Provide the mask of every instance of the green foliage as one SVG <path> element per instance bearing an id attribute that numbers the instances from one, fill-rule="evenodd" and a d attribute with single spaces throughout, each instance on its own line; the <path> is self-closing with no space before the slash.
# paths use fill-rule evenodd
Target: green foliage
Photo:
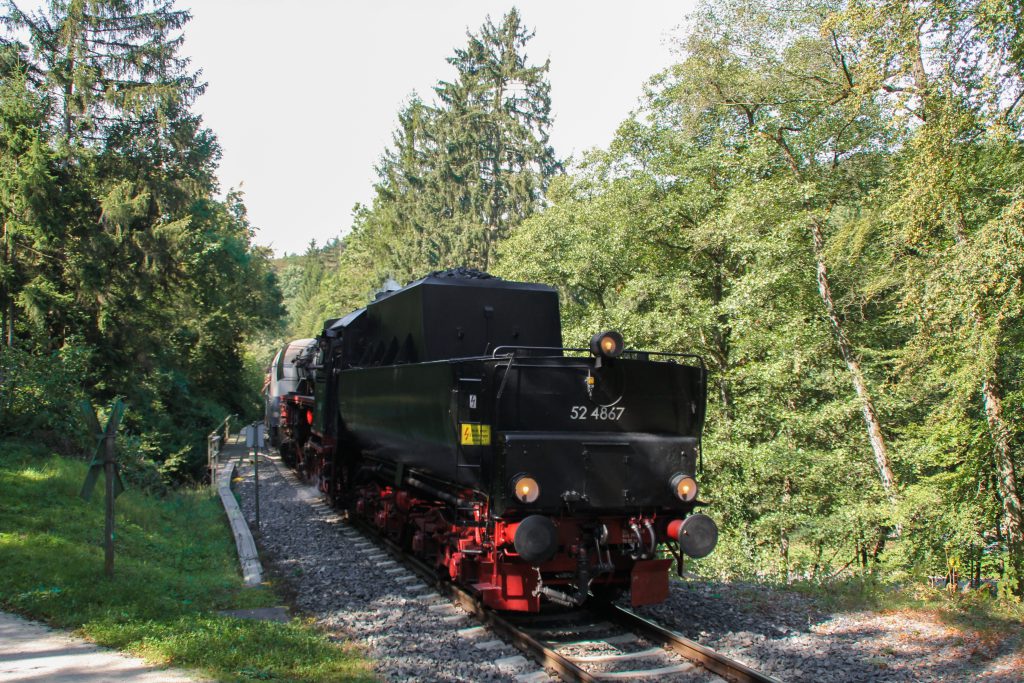
<path id="1" fill-rule="evenodd" d="M 44 435 L 54 445 L 84 444 L 84 434 L 79 421 L 79 403 L 86 395 L 84 387 L 93 379 L 90 367 L 91 349 L 71 337 L 59 348 L 37 351 L 27 350 L 20 345 L 0 347 L 0 435 L 32 434 Z"/>
<path id="2" fill-rule="evenodd" d="M 203 436 L 228 413 L 255 414 L 259 408 L 258 386 L 248 394 L 239 390 L 244 373 L 242 348 L 246 340 L 278 325 L 283 313 L 268 251 L 254 247 L 241 193 L 233 191 L 220 201 L 214 172 L 220 153 L 216 138 L 189 108 L 204 87 L 180 52 L 189 13 L 164 0 L 53 3 L 28 14 L 12 4 L 3 10 L 7 35 L 0 48 L 0 216 L 3 227 L 0 263 L 0 328 L 12 359 L 28 374 L 23 387 L 5 383 L 5 391 L 27 392 L 4 408 L 3 428 L 29 435 L 34 429 L 60 427 L 63 438 L 76 438 L 76 429 L 59 410 L 65 394 L 103 402 L 121 394 L 130 408 L 126 428 L 146 444 L 135 451 L 181 481 L 199 477 L 204 459 Z M 84 348 L 89 375 L 69 375 L 70 369 L 37 367 L 17 354 L 36 355 L 42 364 L 57 349 Z"/>
<path id="3" fill-rule="evenodd" d="M 232 535 L 224 524 L 219 500 L 207 490 L 183 490 L 157 499 L 132 487 L 117 499 L 115 580 L 103 579 L 103 505 L 98 498 L 88 504 L 77 497 L 86 469 L 85 463 L 54 456 L 21 442 L 6 439 L 0 449 L 0 496 L 6 502 L 0 511 L 0 553 L 4 558 L 4 571 L 0 577 L 0 606 L 60 627 L 74 628 L 101 645 L 127 650 L 156 662 L 196 668 L 220 680 L 245 680 L 260 676 L 300 681 L 371 679 L 365 662 L 348 648 L 339 647 L 297 620 L 286 624 L 246 621 L 217 615 L 218 610 L 273 606 L 278 599 L 268 588 L 242 589 Z"/>
<path id="4" fill-rule="evenodd" d="M 872 233 L 880 239 L 886 266 L 903 278 L 888 278 L 895 317 L 908 333 L 905 350 L 898 354 L 894 387 L 901 408 L 906 459 L 916 467 L 915 486 L 946 514 L 916 509 L 908 517 L 930 519 L 910 540 L 913 553 L 947 557 L 950 568 L 1006 572 L 1007 581 L 1024 570 L 1024 512 L 1021 500 L 1021 425 L 1019 412 L 1009 409 L 1007 398 L 1020 392 L 1021 322 L 1024 228 L 1019 178 L 1022 171 L 1020 96 L 1024 89 L 1020 68 L 1021 11 L 984 2 L 934 2 L 896 11 L 868 2 L 855 2 L 829 21 L 854 45 L 871 47 L 853 73 L 891 99 L 895 119 L 905 132 L 905 144 L 892 152 L 892 171 L 871 197 Z"/>
<path id="5" fill-rule="evenodd" d="M 651 79 L 639 113 L 623 124 L 608 150 L 590 154 L 569 178 L 551 185 L 546 211 L 530 218 L 501 245 L 497 274 L 559 286 L 567 344 L 581 345 L 595 330 L 618 326 L 630 345 L 701 354 L 712 370 L 702 495 L 724 528 L 719 550 L 696 566 L 711 574 L 819 581 L 860 571 L 905 580 L 956 572 L 956 577 L 1019 575 L 1021 437 L 1022 279 L 1021 165 L 1019 16 L 986 3 L 936 2 L 894 10 L 890 3 L 811 1 L 779 11 L 771 4 L 704 2 L 691 18 L 679 63 Z M 862 390 L 870 393 L 899 487 L 893 496 L 884 496 L 864 428 Z M 856 393 L 849 378 L 862 373 Z"/>
<path id="6" fill-rule="evenodd" d="M 340 282 L 339 278 L 344 273 L 352 274 L 349 265 L 351 254 L 346 253 L 352 241 L 350 237 L 344 240 L 333 240 L 319 249 L 313 241 L 304 255 L 291 257 L 281 271 L 282 290 L 289 315 L 287 327 L 290 339 L 314 336 L 320 332 L 326 319 L 336 317 L 363 305 L 370 295 L 368 284 L 364 284 L 366 291 L 354 291 Z M 280 347 L 284 340 L 279 341 L 267 357 L 268 360 Z"/>

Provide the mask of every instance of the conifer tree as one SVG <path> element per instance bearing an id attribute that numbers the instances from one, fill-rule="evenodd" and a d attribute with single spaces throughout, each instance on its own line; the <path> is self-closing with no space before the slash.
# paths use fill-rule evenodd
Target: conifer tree
<path id="1" fill-rule="evenodd" d="M 241 347 L 244 336 L 281 316 L 278 294 L 266 252 L 251 247 L 252 233 L 239 192 L 230 192 L 226 201 L 216 200 L 215 166 L 221 154 L 215 137 L 190 108 L 203 86 L 179 52 L 189 14 L 166 0 L 53 0 L 41 11 L 25 12 L 12 2 L 5 6 L 0 93 L 0 145 L 5 153 L 0 165 L 0 206 L 7 244 L 0 282 L 3 286 L 7 331 L 28 354 L 72 345 L 85 351 L 97 382 L 91 389 L 100 398 L 122 393 L 136 409 L 134 416 L 152 433 L 156 453 L 190 452 L 209 425 L 249 402 L 234 390 L 242 376 Z"/>
<path id="2" fill-rule="evenodd" d="M 40 323 L 47 310 L 65 295 L 52 283 L 59 274 L 60 266 L 49 247 L 60 242 L 58 189 L 55 180 L 55 161 L 44 131 L 46 108 L 44 100 L 32 89 L 27 77 L 27 66 L 21 59 L 16 46 L 2 46 L 0 50 L 0 168 L 0 302 L 0 331 L 5 345 L 11 346 L 14 340 L 19 308 Z"/>
<path id="3" fill-rule="evenodd" d="M 6 22 L 10 27 L 26 30 L 35 56 L 35 77 L 55 99 L 54 118 L 68 144 L 90 144 L 103 140 L 106 128 L 127 118 L 160 117 L 166 108 L 176 105 L 188 107 L 203 88 L 196 73 L 188 71 L 188 59 L 178 54 L 184 39 L 180 31 L 190 19 L 190 12 L 173 8 L 173 0 L 50 0 L 45 9 L 33 12 L 22 11 L 14 0 L 9 1 Z"/>
<path id="4" fill-rule="evenodd" d="M 432 134 L 438 142 L 438 181 L 446 190 L 452 216 L 467 215 L 466 228 L 470 231 L 463 248 L 484 270 L 491 264 L 493 245 L 508 236 L 508 232 L 537 209 L 551 178 L 561 168 L 548 141 L 550 124 L 550 86 L 546 78 L 550 63 L 530 65 L 524 49 L 534 33 L 526 29 L 517 10 L 513 7 L 496 26 L 488 16 L 478 34 L 469 33 L 466 47 L 458 49 L 447 61 L 456 68 L 456 79 L 442 82 L 435 88 L 440 103 Z"/>
<path id="5" fill-rule="evenodd" d="M 405 282 L 432 270 L 460 265 L 486 269 L 494 262 L 494 246 L 507 237 L 511 230 L 539 208 L 551 178 L 561 169 L 547 138 L 551 122 L 548 64 L 531 65 L 524 49 L 533 34 L 524 27 L 517 11 L 512 9 L 497 26 L 488 18 L 478 33 L 468 33 L 467 44 L 447 60 L 455 69 L 455 77 L 434 87 L 438 102 L 428 105 L 414 95 L 399 114 L 392 146 L 383 156 L 377 169 L 379 180 L 373 205 L 356 212 L 355 231 L 375 258 L 379 282 L 389 275 Z"/>

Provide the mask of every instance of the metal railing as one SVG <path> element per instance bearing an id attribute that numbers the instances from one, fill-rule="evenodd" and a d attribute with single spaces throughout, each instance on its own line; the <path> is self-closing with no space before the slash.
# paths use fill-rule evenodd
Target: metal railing
<path id="1" fill-rule="evenodd" d="M 216 487 L 217 471 L 219 467 L 219 457 L 222 449 L 228 442 L 230 438 L 230 423 L 232 419 L 237 418 L 237 415 L 233 414 L 226 417 L 208 436 L 207 442 L 208 450 L 208 463 L 209 479 L 211 487 Z M 223 430 L 223 436 L 220 435 Z"/>

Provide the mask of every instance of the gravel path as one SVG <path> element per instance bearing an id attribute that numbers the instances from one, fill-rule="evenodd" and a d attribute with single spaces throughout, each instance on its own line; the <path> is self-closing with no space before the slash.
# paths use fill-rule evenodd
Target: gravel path
<path id="1" fill-rule="evenodd" d="M 260 466 L 262 533 L 256 533 L 265 565 L 272 567 L 291 593 L 294 607 L 316 618 L 321 625 L 363 644 L 384 681 L 477 681 L 510 680 L 537 672 L 537 665 L 526 661 L 515 648 L 498 640 L 463 611 L 435 595 L 427 586 L 353 531 L 321 503 L 313 487 L 297 487 L 286 481 L 272 465 Z M 639 611 L 693 639 L 786 682 L 857 683 L 983 681 L 987 683 L 1023 683 L 1022 629 L 995 641 L 945 623 L 936 614 L 855 612 L 830 615 L 805 596 L 754 585 L 674 581 L 669 601 Z M 251 527 L 255 527 L 252 468 L 243 465 L 236 488 Z"/>

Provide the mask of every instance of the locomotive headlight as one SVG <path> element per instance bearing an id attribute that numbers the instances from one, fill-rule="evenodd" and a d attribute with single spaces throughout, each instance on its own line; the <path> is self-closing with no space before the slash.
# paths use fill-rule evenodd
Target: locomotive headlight
<path id="1" fill-rule="evenodd" d="M 533 503 L 539 498 L 539 486 L 536 480 L 532 477 L 525 474 L 519 474 L 513 480 L 513 491 L 516 499 L 523 503 Z"/>
<path id="2" fill-rule="evenodd" d="M 592 337 L 590 344 L 591 353 L 596 356 L 601 356 L 607 358 L 614 358 L 620 356 L 624 349 L 624 343 L 622 335 L 618 332 L 613 330 L 598 333 Z"/>
<path id="3" fill-rule="evenodd" d="M 697 497 L 698 487 L 694 478 L 690 476 L 682 474 L 675 474 L 671 481 L 671 487 L 677 497 L 684 502 L 692 502 Z"/>

